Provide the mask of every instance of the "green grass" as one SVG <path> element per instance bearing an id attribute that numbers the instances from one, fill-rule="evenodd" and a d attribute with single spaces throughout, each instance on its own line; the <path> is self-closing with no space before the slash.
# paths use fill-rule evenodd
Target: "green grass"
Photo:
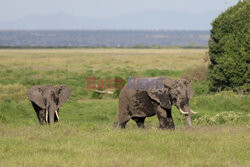
<path id="1" fill-rule="evenodd" d="M 129 121 L 126 130 L 113 129 L 112 125 L 116 119 L 118 108 L 118 99 L 106 94 L 100 99 L 93 99 L 93 90 L 86 90 L 86 77 L 95 77 L 103 79 L 119 77 L 124 78 L 131 76 L 168 76 L 174 79 L 187 74 L 193 68 L 208 65 L 202 61 L 205 50 L 201 49 L 144 49 L 49 49 L 19 50 L 0 50 L 0 166 L 126 166 L 250 166 L 250 159 L 250 116 L 249 112 L 250 104 L 250 97 L 246 95 L 238 95 L 232 92 L 222 92 L 209 95 L 207 81 L 192 82 L 195 92 L 195 96 L 190 102 L 191 108 L 199 114 L 191 115 L 195 129 L 185 129 L 185 118 L 173 106 L 173 116 L 176 127 L 175 131 L 158 130 L 159 123 L 156 116 L 147 118 L 145 124 L 146 129 L 138 129 L 133 121 Z M 34 85 L 47 83 L 56 84 L 65 84 L 71 87 L 72 95 L 67 103 L 62 106 L 60 112 L 60 122 L 50 126 L 40 126 L 33 109 L 26 95 L 28 88 Z"/>
<path id="2" fill-rule="evenodd" d="M 118 130 L 112 130 L 108 128 L 99 129 L 94 127 L 90 129 L 83 126 L 70 126 L 67 124 L 56 124 L 58 125 L 43 127 L 38 126 L 10 127 L 1 125 L 1 151 L 0 156 L 1 160 L 0 165 L 3 166 L 93 166 L 245 166 L 249 165 L 249 137 L 245 136 L 249 132 L 243 127 L 228 126 L 204 128 L 197 128 L 194 130 L 188 130 L 181 128 L 174 131 L 164 131 L 153 128 L 144 130 L 130 129 L 124 131 Z"/>

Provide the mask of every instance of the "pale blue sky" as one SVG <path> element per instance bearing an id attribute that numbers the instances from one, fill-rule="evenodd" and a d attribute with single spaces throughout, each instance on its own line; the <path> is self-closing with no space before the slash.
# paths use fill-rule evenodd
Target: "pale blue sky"
<path id="1" fill-rule="evenodd" d="M 46 15 L 59 12 L 65 12 L 76 16 L 96 18 L 107 18 L 119 16 L 125 14 L 135 13 L 137 12 L 150 10 L 165 11 L 175 11 L 195 13 L 204 13 L 210 11 L 223 11 L 229 7 L 237 3 L 240 0 L 0 0 L 0 22 L 13 21 L 23 17 L 29 15 L 35 14 Z"/>

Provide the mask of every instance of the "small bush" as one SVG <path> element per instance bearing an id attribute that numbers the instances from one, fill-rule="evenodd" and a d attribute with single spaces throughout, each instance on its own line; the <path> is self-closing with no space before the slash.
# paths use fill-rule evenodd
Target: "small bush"
<path id="1" fill-rule="evenodd" d="M 121 91 L 121 87 L 122 88 L 125 86 L 126 82 L 126 80 L 120 77 L 117 77 L 116 75 L 115 80 L 123 80 L 123 81 L 122 85 L 121 85 L 116 82 L 115 83 L 114 85 L 116 89 L 115 90 L 113 96 L 113 98 L 118 98 Z"/>
<path id="2" fill-rule="evenodd" d="M 206 81 L 201 81 L 203 82 L 193 82 L 191 83 L 194 90 L 194 95 L 197 96 L 207 94 L 209 93 L 208 84 Z"/>
<path id="3" fill-rule="evenodd" d="M 121 91 L 121 89 L 117 89 L 114 91 L 113 98 L 118 98 Z"/>
<path id="4" fill-rule="evenodd" d="M 91 96 L 91 99 L 102 99 L 104 94 L 99 93 L 95 91 L 94 91 Z M 98 89 L 98 90 L 103 91 L 102 89 Z"/>
<path id="5" fill-rule="evenodd" d="M 187 70 L 187 73 L 186 74 L 181 76 L 181 78 L 187 79 L 188 80 L 192 82 L 193 81 L 197 82 L 204 81 L 206 80 L 207 76 L 207 66 L 203 65 L 197 67 L 196 68 Z"/>
<path id="6" fill-rule="evenodd" d="M 194 124 L 197 125 L 213 125 L 230 124 L 235 124 L 240 122 L 244 122 L 244 118 L 245 119 L 247 118 L 241 113 L 237 113 L 233 111 L 228 111 L 230 112 L 224 112 L 217 114 L 214 116 L 210 116 L 206 114 L 205 115 L 198 118 L 193 121 Z M 247 119 L 249 119 L 249 115 L 248 114 Z"/>
<path id="7" fill-rule="evenodd" d="M 222 91 L 220 92 L 215 93 L 215 96 L 223 96 L 225 98 L 236 96 L 238 95 L 234 92 L 232 91 Z"/>

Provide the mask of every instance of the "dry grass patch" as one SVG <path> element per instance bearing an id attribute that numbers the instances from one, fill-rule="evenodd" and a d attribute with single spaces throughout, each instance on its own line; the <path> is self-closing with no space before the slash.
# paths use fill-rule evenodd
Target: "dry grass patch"
<path id="1" fill-rule="evenodd" d="M 7 66 L 12 65 L 14 69 L 29 67 L 35 70 L 44 69 L 51 67 L 59 69 L 66 69 L 72 71 L 80 71 L 87 70 L 90 63 L 95 71 L 101 69 L 103 70 L 108 69 L 112 70 L 118 68 L 127 68 L 128 66 L 133 67 L 134 70 L 143 70 L 155 68 L 159 69 L 174 70 L 184 70 L 198 64 L 202 63 L 202 58 L 206 50 L 204 49 L 2 49 L 0 52 L 0 66 Z"/>

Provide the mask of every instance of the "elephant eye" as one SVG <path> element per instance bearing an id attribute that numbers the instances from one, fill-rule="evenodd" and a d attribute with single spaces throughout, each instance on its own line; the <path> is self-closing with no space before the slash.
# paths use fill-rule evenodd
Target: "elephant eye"
<path id="1" fill-rule="evenodd" d="M 181 98 L 182 103 L 181 101 L 181 103 L 185 104 L 189 101 L 188 100 L 187 98 Z"/>
<path id="2" fill-rule="evenodd" d="M 53 101 L 57 102 L 58 100 L 58 99 L 53 91 L 52 93 L 51 91 L 51 97 Z"/>

